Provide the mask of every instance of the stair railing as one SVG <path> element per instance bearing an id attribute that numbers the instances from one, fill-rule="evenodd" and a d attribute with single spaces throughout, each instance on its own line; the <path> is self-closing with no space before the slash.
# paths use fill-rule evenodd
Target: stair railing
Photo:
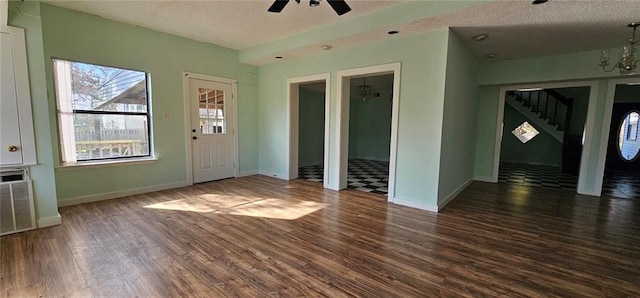
<path id="1" fill-rule="evenodd" d="M 516 101 L 520 102 L 526 107 L 550 124 L 556 126 L 559 131 L 568 131 L 570 125 L 570 121 L 573 108 L 573 99 L 564 97 L 563 95 L 552 89 L 542 89 L 544 90 L 528 91 L 508 91 L 507 94 L 514 97 Z"/>

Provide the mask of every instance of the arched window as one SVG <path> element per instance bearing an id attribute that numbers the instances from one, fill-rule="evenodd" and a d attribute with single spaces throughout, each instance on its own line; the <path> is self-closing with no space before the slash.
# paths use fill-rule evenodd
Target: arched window
<path id="1" fill-rule="evenodd" d="M 640 114 L 636 111 L 631 111 L 625 115 L 619 128 L 618 151 L 623 160 L 628 161 L 632 161 L 636 159 L 640 150 L 640 141 L 638 137 L 639 133 L 639 129 L 638 129 Z"/>

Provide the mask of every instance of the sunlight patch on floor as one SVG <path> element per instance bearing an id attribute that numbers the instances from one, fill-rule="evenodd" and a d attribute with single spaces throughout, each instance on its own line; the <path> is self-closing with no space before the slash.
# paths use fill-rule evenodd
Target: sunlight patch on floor
<path id="1" fill-rule="evenodd" d="M 167 210 L 205 213 L 224 214 L 277 219 L 293 220 L 323 209 L 330 204 L 291 199 L 286 200 L 273 198 L 268 198 L 264 199 L 255 197 L 247 198 L 247 197 L 207 194 L 201 196 L 168 201 L 144 206 L 144 208 Z"/>

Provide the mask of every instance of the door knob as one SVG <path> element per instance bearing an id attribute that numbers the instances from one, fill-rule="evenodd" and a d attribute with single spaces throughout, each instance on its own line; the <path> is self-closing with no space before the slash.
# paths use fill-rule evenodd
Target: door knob
<path id="1" fill-rule="evenodd" d="M 12 146 L 8 146 L 7 150 L 10 152 L 16 152 L 18 151 L 18 147 L 14 145 L 10 145 Z"/>

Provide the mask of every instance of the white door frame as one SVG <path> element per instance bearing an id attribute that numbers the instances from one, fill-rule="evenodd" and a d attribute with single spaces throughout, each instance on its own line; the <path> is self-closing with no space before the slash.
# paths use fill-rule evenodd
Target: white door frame
<path id="1" fill-rule="evenodd" d="M 533 83 L 520 85 L 513 85 L 503 86 L 500 88 L 498 112 L 496 126 L 496 137 L 494 151 L 493 173 L 490 181 L 494 183 L 498 183 L 498 177 L 502 138 L 503 136 L 503 126 L 505 99 L 505 93 L 510 90 L 534 88 L 541 88 L 545 89 L 575 87 L 590 87 L 589 101 L 588 105 L 587 118 L 585 123 L 584 136 L 584 142 L 580 164 L 577 192 L 581 194 L 593 195 L 600 196 L 599 192 L 596 194 L 586 189 L 586 178 L 587 170 L 586 165 L 591 157 L 591 147 L 593 140 L 593 132 L 595 124 L 595 118 L 598 89 L 598 81 L 580 81 L 577 82 L 541 83 L 537 84 Z"/>
<path id="2" fill-rule="evenodd" d="M 597 196 L 601 195 L 605 169 L 608 146 L 611 124 L 612 111 L 615 98 L 616 85 L 631 83 L 640 83 L 640 77 L 636 77 L 634 78 L 629 78 L 613 80 L 608 81 L 607 94 L 604 109 L 604 113 L 601 137 L 600 142 L 599 154 L 596 175 L 595 188 L 594 192 L 597 192 Z"/>
<path id="3" fill-rule="evenodd" d="M 324 128 L 323 179 L 323 187 L 328 188 L 329 158 L 329 145 L 330 139 L 329 135 L 330 125 L 330 73 L 319 74 L 292 78 L 287 79 L 287 132 L 288 136 L 287 165 L 288 172 L 287 177 L 289 180 L 298 178 L 299 137 L 299 85 L 306 83 L 318 82 L 325 81 L 325 111 L 324 120 L 325 124 Z"/>
<path id="4" fill-rule="evenodd" d="M 350 78 L 384 74 L 393 74 L 392 111 L 389 168 L 388 201 L 393 203 L 395 199 L 395 187 L 398 137 L 399 102 L 400 94 L 400 84 L 401 62 L 342 70 L 337 72 L 337 117 L 336 144 L 334 155 L 338 165 L 334 167 L 332 172 L 334 179 L 328 187 L 335 190 L 343 189 L 347 187 L 348 156 L 349 140 L 349 119 L 350 97 Z"/>
<path id="5" fill-rule="evenodd" d="M 234 155 L 234 178 L 239 176 L 238 136 L 237 132 L 238 126 L 238 107 L 237 103 L 238 99 L 237 84 L 237 80 L 190 72 L 183 72 L 183 87 L 184 107 L 186 154 L 187 185 L 193 185 L 192 145 L 191 138 L 191 108 L 190 87 L 189 80 L 194 79 L 232 84 L 232 105 L 234 112 L 232 124 L 233 128 L 232 133 L 233 133 Z"/>

